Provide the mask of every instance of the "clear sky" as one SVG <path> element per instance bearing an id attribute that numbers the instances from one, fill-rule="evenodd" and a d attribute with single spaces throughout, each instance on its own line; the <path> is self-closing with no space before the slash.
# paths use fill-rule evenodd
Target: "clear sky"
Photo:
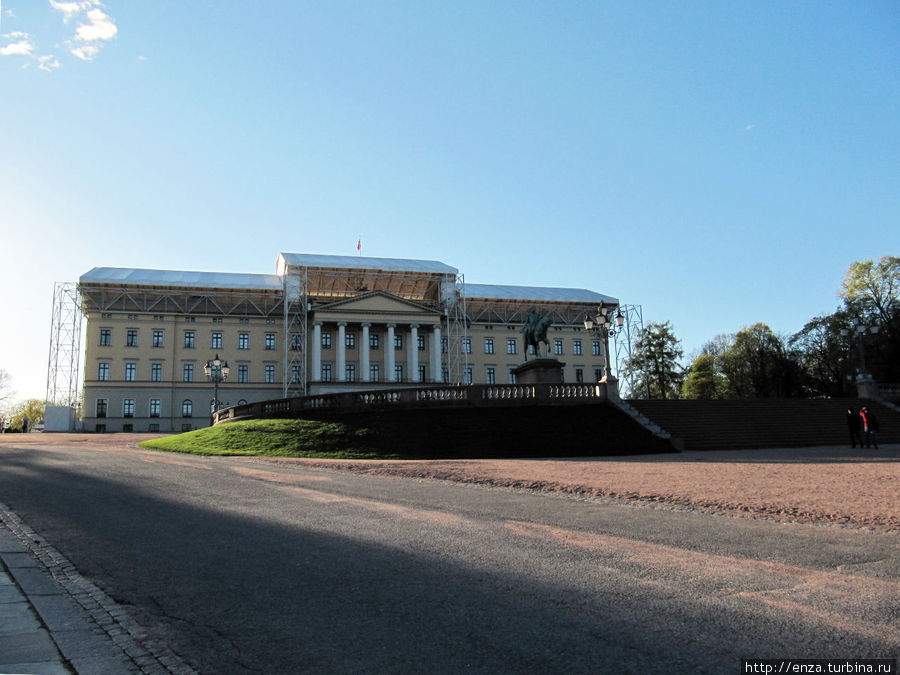
<path id="1" fill-rule="evenodd" d="M 824 0 L 513 2 L 139 0 L 2 0 L 0 7 L 0 235 L 2 298 L 0 359 L 20 397 L 44 398 L 53 281 L 73 281 L 95 266 L 271 273 L 279 251 L 354 255 L 361 236 L 364 256 L 437 259 L 460 269 L 468 282 L 588 288 L 643 307 L 644 320 L 670 320 L 688 356 L 714 337 L 762 320 L 779 333 L 794 333 L 812 316 L 834 310 L 843 273 L 853 261 L 900 254 L 900 4 L 895 0 Z"/>

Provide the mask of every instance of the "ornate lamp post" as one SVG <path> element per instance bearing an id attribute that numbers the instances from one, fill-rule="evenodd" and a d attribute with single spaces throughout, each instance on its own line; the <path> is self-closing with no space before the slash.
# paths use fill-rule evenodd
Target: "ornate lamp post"
<path id="1" fill-rule="evenodd" d="M 609 337 L 614 334 L 623 326 L 625 319 L 618 307 L 614 308 L 610 308 L 600 307 L 597 314 L 593 317 L 586 315 L 584 322 L 584 326 L 587 331 L 599 334 L 603 341 L 604 347 L 605 362 L 604 367 L 605 372 L 604 381 L 609 382 L 612 378 L 610 367 Z M 612 309 L 616 310 L 615 316 L 609 316 Z"/>
<path id="2" fill-rule="evenodd" d="M 857 382 L 867 382 L 873 379 L 871 375 L 867 371 L 865 360 L 865 355 L 864 338 L 868 333 L 877 334 L 880 327 L 877 325 L 867 326 L 860 320 L 855 318 L 851 319 L 849 328 L 843 328 L 839 330 L 843 337 L 855 337 L 858 345 L 860 365 L 857 375 Z"/>
<path id="3" fill-rule="evenodd" d="M 218 390 L 218 385 L 226 379 L 230 371 L 227 361 L 223 363 L 219 358 L 217 353 L 214 359 L 208 360 L 204 368 L 205 375 L 214 383 L 214 399 L 211 412 L 213 414 L 218 411 L 219 407 Z"/>

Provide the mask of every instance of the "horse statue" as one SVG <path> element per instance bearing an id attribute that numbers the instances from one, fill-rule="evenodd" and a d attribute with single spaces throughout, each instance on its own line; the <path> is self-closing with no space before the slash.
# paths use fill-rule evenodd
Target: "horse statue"
<path id="1" fill-rule="evenodd" d="M 540 358 L 540 343 L 546 344 L 549 352 L 550 344 L 547 335 L 547 331 L 552 319 L 549 315 L 539 316 L 533 307 L 527 316 L 523 327 L 523 331 L 525 359 L 527 361 L 528 350 L 529 346 L 534 346 L 536 354 Z"/>

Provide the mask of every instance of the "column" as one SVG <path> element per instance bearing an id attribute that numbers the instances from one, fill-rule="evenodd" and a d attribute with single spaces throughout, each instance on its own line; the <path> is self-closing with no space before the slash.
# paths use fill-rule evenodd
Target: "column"
<path id="1" fill-rule="evenodd" d="M 346 381 L 346 322 L 338 322 L 338 332 L 336 350 L 336 368 L 337 372 L 335 378 L 336 381 L 342 382 Z"/>
<path id="2" fill-rule="evenodd" d="M 395 350 L 394 346 L 395 332 L 394 334 L 395 324 L 387 324 L 387 336 L 384 347 L 384 366 L 386 371 L 385 378 L 387 382 L 396 382 L 395 367 Z"/>
<path id="3" fill-rule="evenodd" d="M 410 324 L 410 337 L 408 347 L 407 355 L 409 375 L 408 376 L 409 381 L 414 382 L 418 381 L 418 324 Z"/>
<path id="4" fill-rule="evenodd" d="M 370 381 L 370 356 L 369 333 L 370 324 L 364 323 L 362 326 L 362 331 L 360 344 L 358 345 L 360 361 L 360 370 L 359 377 L 360 381 L 366 382 Z"/>
<path id="5" fill-rule="evenodd" d="M 309 381 L 321 381 L 321 322 L 315 322 L 313 325 L 313 335 L 311 349 L 311 371 Z"/>
<path id="6" fill-rule="evenodd" d="M 441 329 L 439 324 L 433 327 L 433 332 L 431 338 L 431 378 L 433 382 L 440 383 L 442 374 L 441 349 Z"/>

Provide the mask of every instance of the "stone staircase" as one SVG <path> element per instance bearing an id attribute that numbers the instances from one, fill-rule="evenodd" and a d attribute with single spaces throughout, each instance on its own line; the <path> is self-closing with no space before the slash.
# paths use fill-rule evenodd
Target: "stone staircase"
<path id="1" fill-rule="evenodd" d="M 752 400 L 631 400 L 624 402 L 649 420 L 664 433 L 670 434 L 674 446 L 687 450 L 702 450 L 816 446 L 821 445 L 849 445 L 849 435 L 845 419 L 848 406 L 857 411 L 864 405 L 875 412 L 881 424 L 878 444 L 900 443 L 900 412 L 896 407 L 869 400 L 850 399 L 756 399 Z"/>

